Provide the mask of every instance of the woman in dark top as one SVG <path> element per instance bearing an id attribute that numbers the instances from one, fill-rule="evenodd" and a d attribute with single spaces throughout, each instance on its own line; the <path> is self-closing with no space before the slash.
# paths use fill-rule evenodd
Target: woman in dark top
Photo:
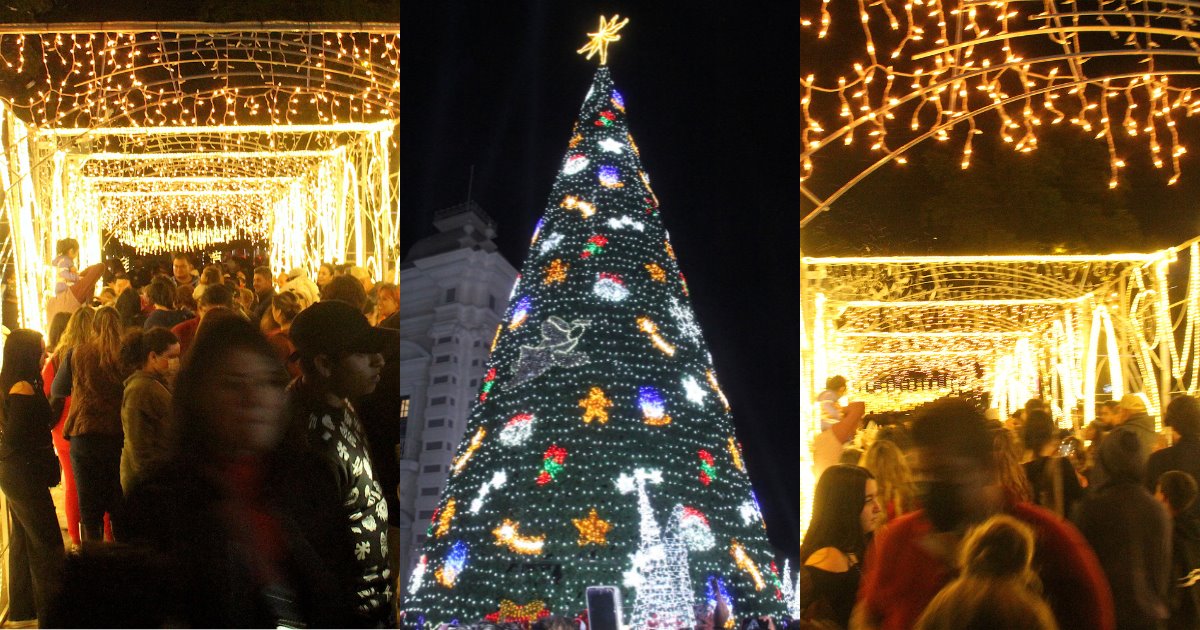
<path id="1" fill-rule="evenodd" d="M 19 328 L 9 334 L 3 350 L 3 367 L 0 371 L 0 423 L 0 488 L 5 494 L 12 523 L 8 568 L 10 621 L 38 619 L 43 628 L 50 599 L 57 586 L 64 556 L 64 546 L 49 488 L 59 483 L 59 465 L 53 449 L 50 432 L 53 421 L 49 404 L 43 392 L 40 375 L 45 349 L 40 332 Z"/>
<path id="2" fill-rule="evenodd" d="M 120 527 L 118 514 L 122 499 L 119 471 L 123 437 L 121 409 L 126 369 L 120 358 L 121 330 L 119 313 L 112 307 L 100 307 L 94 315 L 91 337 L 72 351 L 70 373 L 61 370 L 51 391 L 61 396 L 60 380 L 70 378 L 72 402 L 63 429 L 63 435 L 71 441 L 70 454 L 80 505 L 81 537 L 84 541 L 104 539 L 103 517 L 108 514 L 116 531 Z"/>
<path id="3" fill-rule="evenodd" d="M 339 584 L 329 567 L 354 562 L 349 534 L 339 520 L 340 496 L 319 457 L 306 448 L 302 426 L 290 426 L 285 412 L 287 375 L 271 346 L 254 325 L 235 316 L 208 320 L 198 333 L 176 377 L 172 411 L 175 432 L 166 457 L 135 480 L 126 498 L 122 535 L 129 542 L 162 554 L 174 574 L 188 576 L 187 585 L 173 597 L 179 610 L 176 625 L 193 627 L 354 627 L 349 585 Z"/>
<path id="4" fill-rule="evenodd" d="M 1033 501 L 1065 518 L 1071 515 L 1075 505 L 1085 494 L 1069 458 L 1056 456 L 1060 441 L 1056 438 L 1057 428 L 1047 411 L 1036 409 L 1028 412 L 1022 431 L 1022 436 L 1025 446 L 1033 453 L 1033 459 L 1022 465 L 1031 487 Z"/>
<path id="5" fill-rule="evenodd" d="M 800 569 L 802 620 L 832 622 L 843 628 L 847 627 L 854 606 L 862 572 L 861 563 L 869 535 L 881 521 L 883 512 L 877 496 L 877 485 L 870 472 L 860 466 L 836 465 L 825 470 L 818 482 L 814 494 L 813 517 L 800 549 Z"/>

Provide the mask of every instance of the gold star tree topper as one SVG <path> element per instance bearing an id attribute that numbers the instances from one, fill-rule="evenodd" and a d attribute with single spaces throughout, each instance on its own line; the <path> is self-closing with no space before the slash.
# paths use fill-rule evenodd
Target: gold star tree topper
<path id="1" fill-rule="evenodd" d="M 629 18 L 621 20 L 619 15 L 614 15 L 611 19 L 607 19 L 603 16 L 600 17 L 600 23 L 598 32 L 588 33 L 590 41 L 576 52 L 582 54 L 586 53 L 586 59 L 590 60 L 597 52 L 600 57 L 600 65 L 606 65 L 607 57 L 607 48 L 610 43 L 621 39 L 617 33 L 629 22 Z"/>

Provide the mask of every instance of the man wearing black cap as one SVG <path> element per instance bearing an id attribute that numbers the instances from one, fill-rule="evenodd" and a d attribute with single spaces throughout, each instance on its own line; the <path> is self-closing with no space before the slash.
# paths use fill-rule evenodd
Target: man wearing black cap
<path id="1" fill-rule="evenodd" d="M 301 312 L 293 321 L 290 336 L 299 356 L 302 375 L 289 388 L 292 406 L 306 430 L 310 447 L 325 457 L 336 480 L 342 498 L 346 524 L 353 538 L 355 567 L 330 567 L 353 587 L 357 612 L 370 627 L 392 626 L 392 576 L 388 567 L 387 542 L 388 510 L 381 488 L 372 469 L 365 430 L 349 401 L 371 393 L 376 388 L 384 361 L 382 353 L 394 331 L 372 328 L 363 314 L 343 302 L 329 301 L 315 304 Z"/>

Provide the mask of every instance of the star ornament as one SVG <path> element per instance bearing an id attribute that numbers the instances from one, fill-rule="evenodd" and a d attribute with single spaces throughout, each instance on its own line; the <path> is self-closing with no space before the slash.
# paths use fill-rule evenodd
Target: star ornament
<path id="1" fill-rule="evenodd" d="M 572 519 L 575 526 L 579 531 L 578 546 L 584 546 L 588 544 L 607 545 L 606 535 L 611 528 L 611 524 L 599 518 L 596 509 L 592 508 L 588 517 L 583 519 Z"/>
<path id="2" fill-rule="evenodd" d="M 598 32 L 588 33 L 590 40 L 587 44 L 577 51 L 580 54 L 586 54 L 585 58 L 589 60 L 598 53 L 600 57 L 600 65 L 606 65 L 607 57 L 607 47 L 612 42 L 618 41 L 620 37 L 617 33 L 629 22 L 628 18 L 621 20 L 619 15 L 614 15 L 611 19 L 607 19 L 603 16 L 600 17 L 600 23 Z"/>

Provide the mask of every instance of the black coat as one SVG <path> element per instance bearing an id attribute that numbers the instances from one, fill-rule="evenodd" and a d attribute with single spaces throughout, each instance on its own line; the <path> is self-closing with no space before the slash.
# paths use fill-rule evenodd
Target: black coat
<path id="1" fill-rule="evenodd" d="M 176 598 L 181 623 L 189 627 L 273 627 L 276 622 L 245 559 L 247 554 L 231 531 L 223 509 L 224 495 L 220 481 L 203 472 L 174 463 L 147 472 L 131 489 L 126 502 L 123 537 L 135 545 L 146 546 L 163 554 L 175 574 L 183 577 Z M 307 460 L 295 463 L 267 484 L 267 510 L 279 520 L 283 535 L 285 578 L 293 590 L 304 623 L 309 627 L 358 627 L 348 590 L 336 580 L 334 565 L 353 561 L 349 545 L 341 531 L 336 493 L 324 482 L 324 474 L 313 474 L 320 462 Z"/>
<path id="2" fill-rule="evenodd" d="M 1147 465 L 1146 486 L 1151 493 L 1155 492 L 1159 477 L 1165 472 L 1178 470 L 1188 473 L 1200 484 L 1200 438 L 1182 438 L 1172 446 L 1155 452 L 1150 455 Z M 1185 511 L 1192 519 L 1200 519 L 1200 501 L 1196 501 Z"/>

